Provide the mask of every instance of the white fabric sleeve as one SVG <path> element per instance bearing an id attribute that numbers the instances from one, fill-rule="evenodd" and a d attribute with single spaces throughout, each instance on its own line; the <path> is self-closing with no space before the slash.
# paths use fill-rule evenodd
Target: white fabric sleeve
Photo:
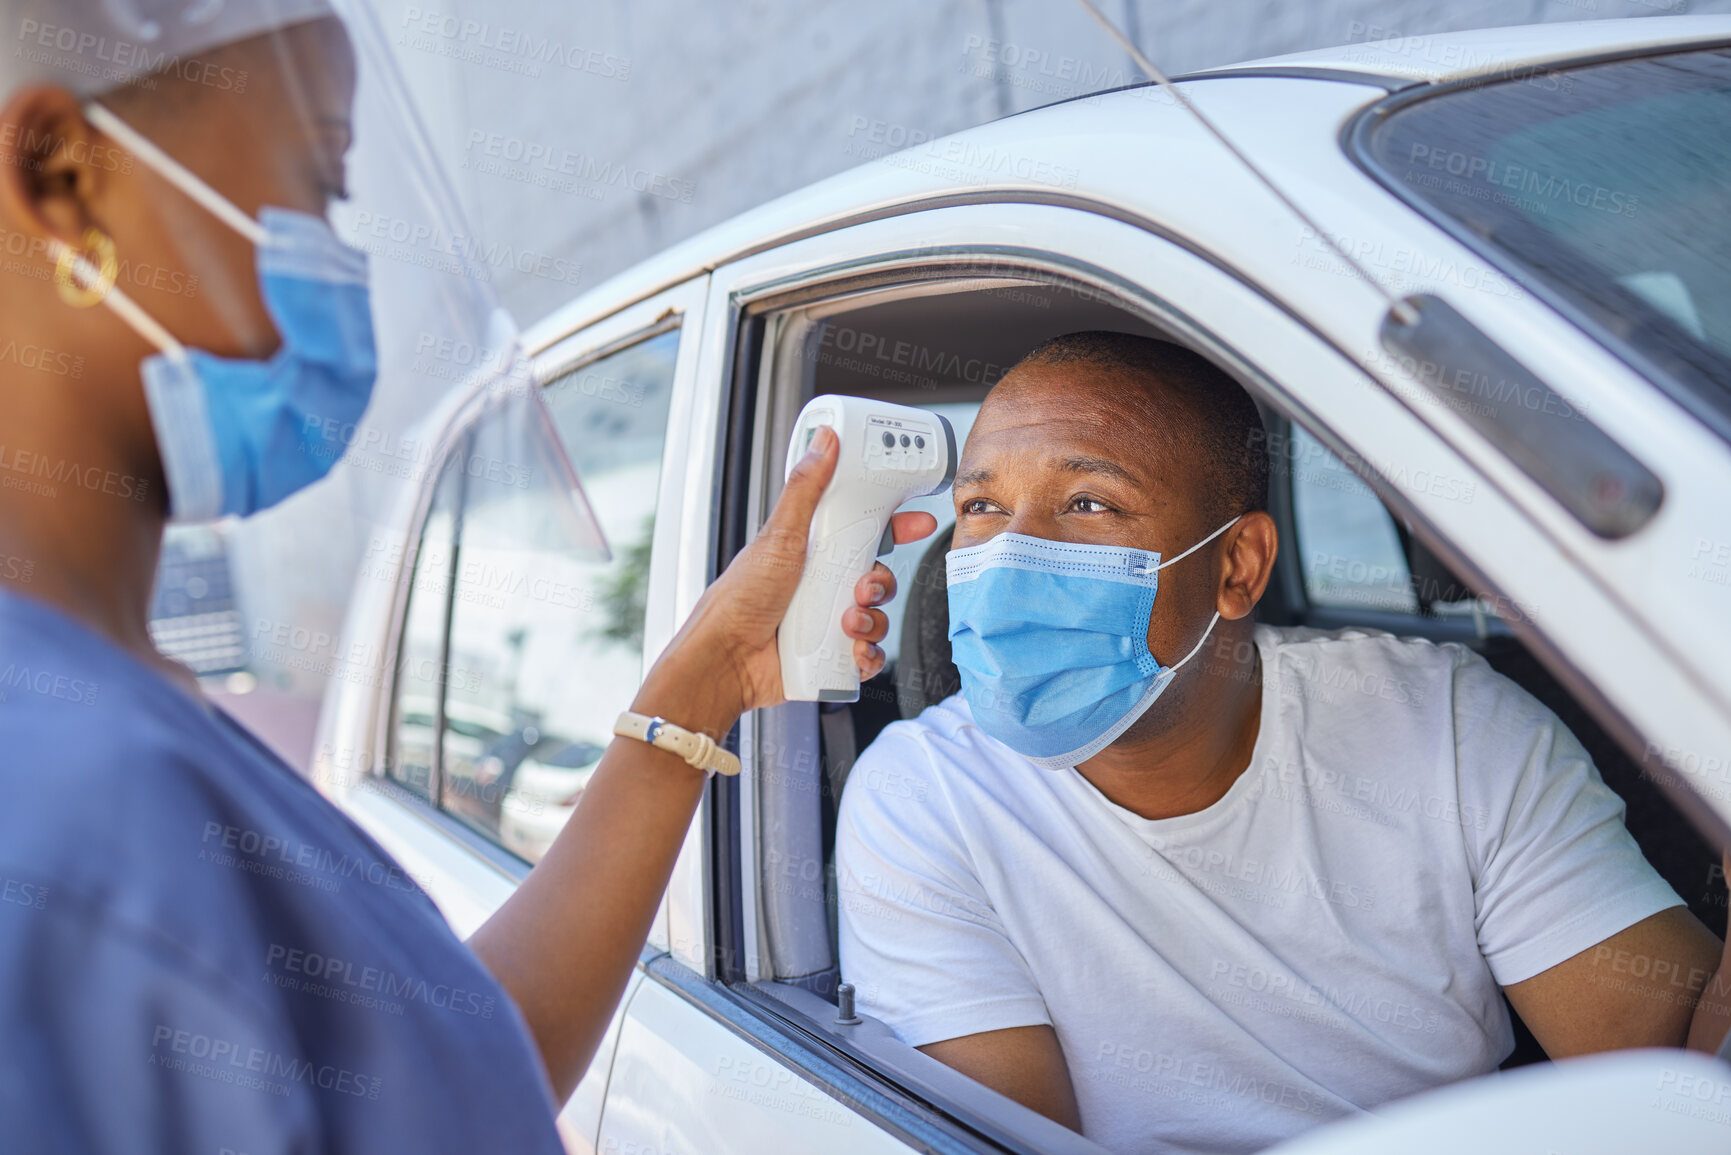
<path id="1" fill-rule="evenodd" d="M 889 1025 L 911 1047 L 998 1029 L 1052 1022 L 1026 961 L 1009 938 L 979 882 L 955 812 L 915 722 L 889 726 L 855 763 L 844 792 L 836 839 L 841 965 L 844 978 L 855 986 L 859 1009 Z"/>
<path id="2" fill-rule="evenodd" d="M 1479 945 L 1496 981 L 1505 987 L 1543 972 L 1648 917 L 1684 902 L 1648 863 L 1624 824 L 1625 804 L 1603 781 L 1580 742 L 1549 709 L 1511 680 L 1495 672 L 1483 658 L 1461 648 L 1456 657 L 1453 679 L 1456 762 L 1463 832 L 1474 877 Z"/>

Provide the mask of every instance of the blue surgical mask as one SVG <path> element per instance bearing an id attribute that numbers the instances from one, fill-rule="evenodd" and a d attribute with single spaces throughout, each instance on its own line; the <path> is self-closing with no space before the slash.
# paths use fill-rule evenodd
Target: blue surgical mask
<path id="1" fill-rule="evenodd" d="M 1216 612 L 1189 655 L 1165 667 L 1148 650 L 1147 635 L 1161 570 L 1183 559 L 1236 524 L 1237 517 L 1166 563 L 1158 552 L 1122 547 L 1058 542 L 1006 532 L 978 546 L 954 550 L 946 557 L 952 653 L 974 720 L 985 732 L 1047 770 L 1078 765 L 1106 747 L 1142 716 L 1205 642 L 1220 615 Z"/>
<path id="2" fill-rule="evenodd" d="M 233 359 L 182 346 L 116 286 L 103 301 L 159 349 L 140 366 L 147 400 L 166 476 L 172 521 L 197 522 L 231 514 L 243 517 L 272 506 L 327 475 L 369 403 L 377 368 L 365 254 L 341 241 L 324 218 L 288 209 L 265 206 L 254 220 L 100 104 L 86 107 L 90 121 L 256 246 L 256 269 L 262 299 L 281 340 L 269 360 Z"/>
<path id="3" fill-rule="evenodd" d="M 147 397 L 167 478 L 174 520 L 204 521 L 225 514 L 244 516 L 266 509 L 322 478 L 330 470 L 367 406 L 377 372 L 365 256 L 340 241 L 323 218 L 266 206 L 259 215 L 269 239 L 258 249 L 257 270 L 263 300 L 282 342 L 269 360 L 227 359 L 200 350 L 152 355 L 141 366 Z"/>

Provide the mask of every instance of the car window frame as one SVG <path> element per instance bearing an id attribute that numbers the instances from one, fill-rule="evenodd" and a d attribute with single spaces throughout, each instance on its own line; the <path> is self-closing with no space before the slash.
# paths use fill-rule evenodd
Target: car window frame
<path id="1" fill-rule="evenodd" d="M 410 610 L 419 592 L 415 587 L 431 518 L 453 457 L 461 455 L 469 444 L 474 421 L 469 419 L 456 429 L 444 454 L 435 456 L 436 466 L 428 471 L 425 507 L 420 512 L 412 553 L 405 551 L 404 568 L 406 577 L 399 610 L 394 604 L 392 623 L 393 646 L 385 680 L 389 686 L 380 710 L 383 717 L 382 746 L 383 769 L 379 777 L 404 795 L 437 808 L 442 772 L 442 735 L 445 724 L 445 683 L 449 676 L 449 638 L 454 596 L 454 579 L 447 577 L 439 610 L 437 657 L 441 676 L 438 682 L 438 696 L 433 708 L 431 738 L 429 743 L 428 792 L 424 796 L 393 773 L 400 759 L 399 736 L 401 723 L 403 643 Z M 457 543 L 453 537 L 449 562 L 454 575 L 458 554 Z M 460 508 L 465 488 L 460 480 L 456 484 L 455 501 Z"/>

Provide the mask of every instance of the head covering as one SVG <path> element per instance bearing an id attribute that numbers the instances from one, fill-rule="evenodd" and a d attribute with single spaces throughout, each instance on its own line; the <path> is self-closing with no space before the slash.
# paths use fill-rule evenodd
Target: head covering
<path id="1" fill-rule="evenodd" d="M 0 0 L 10 51 L 0 50 L 0 100 L 28 83 L 49 83 L 65 88 L 82 98 L 94 96 L 153 73 L 168 72 L 216 85 L 244 83 L 244 78 L 225 76 L 199 59 L 201 55 L 228 44 L 333 13 L 327 0 Z"/>

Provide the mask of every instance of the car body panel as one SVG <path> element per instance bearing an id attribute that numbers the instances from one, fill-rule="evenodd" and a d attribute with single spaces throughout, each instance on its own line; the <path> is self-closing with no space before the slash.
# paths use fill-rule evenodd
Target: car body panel
<path id="1" fill-rule="evenodd" d="M 763 1155 L 767 1152 L 823 1152 L 835 1155 L 904 1155 L 915 1150 L 716 1020 L 702 1014 L 668 988 L 650 980 L 638 989 L 620 1037 L 600 1135 L 603 1152 L 641 1152 L 671 1155 Z"/>

